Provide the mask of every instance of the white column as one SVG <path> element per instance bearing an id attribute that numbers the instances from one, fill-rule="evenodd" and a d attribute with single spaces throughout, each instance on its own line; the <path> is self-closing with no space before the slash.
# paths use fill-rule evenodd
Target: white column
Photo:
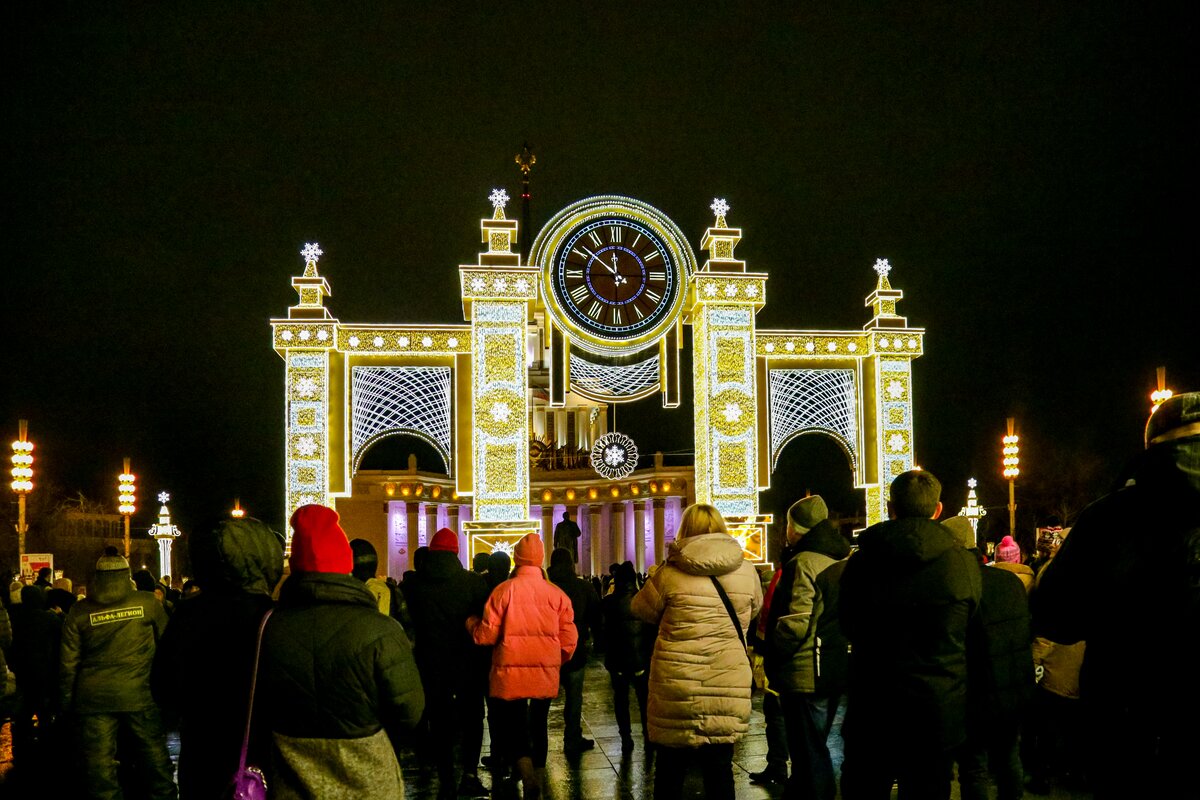
<path id="1" fill-rule="evenodd" d="M 613 544 L 612 560 L 616 563 L 622 563 L 626 560 L 625 531 L 626 504 L 622 502 L 613 503 L 610 521 L 611 540 Z"/>
<path id="2" fill-rule="evenodd" d="M 603 566 L 601 563 L 603 538 L 601 532 L 602 505 L 598 504 L 593 504 L 588 507 L 590 526 L 589 545 L 590 555 L 591 575 L 602 575 Z"/>
<path id="3" fill-rule="evenodd" d="M 553 517 L 554 511 L 554 506 L 551 502 L 541 505 L 541 536 L 543 541 L 544 557 L 544 566 L 548 566 L 550 562 L 550 558 L 554 545 L 553 537 L 554 521 Z"/>
<path id="4" fill-rule="evenodd" d="M 646 563 L 645 508 L 647 504 L 652 504 L 651 499 L 646 501 L 634 503 L 634 523 L 635 533 L 634 537 L 635 559 L 635 569 L 639 574 L 646 572 Z"/>
<path id="5" fill-rule="evenodd" d="M 661 565 L 666 559 L 664 515 L 665 517 L 665 499 L 656 497 L 652 502 L 653 506 L 653 528 L 654 564 Z"/>
<path id="6" fill-rule="evenodd" d="M 420 545 L 419 534 L 419 504 L 415 502 L 406 502 L 405 506 L 407 533 L 407 549 L 406 570 L 415 569 L 415 553 Z"/>
<path id="7" fill-rule="evenodd" d="M 438 505 L 435 503 L 424 503 L 425 527 L 425 533 L 424 540 L 420 543 L 424 546 L 428 546 L 432 539 L 438 529 Z"/>
<path id="8" fill-rule="evenodd" d="M 456 533 L 458 538 L 459 550 L 459 559 L 466 569 L 471 569 L 469 550 L 463 534 L 462 535 L 459 519 L 459 506 L 450 503 L 447 507 L 447 526 Z"/>

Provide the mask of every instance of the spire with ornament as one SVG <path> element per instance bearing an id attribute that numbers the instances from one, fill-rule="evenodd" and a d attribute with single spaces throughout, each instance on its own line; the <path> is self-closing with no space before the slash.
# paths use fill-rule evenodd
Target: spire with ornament
<path id="1" fill-rule="evenodd" d="M 865 305 L 874 309 L 873 319 L 864 326 L 865 330 L 884 328 L 897 328 L 902 329 L 907 327 L 907 319 L 895 313 L 897 302 L 903 298 L 903 291 L 892 288 L 889 279 L 889 275 L 892 268 L 887 258 L 877 258 L 872 269 L 878 276 L 875 290 L 866 299 Z"/>
<path id="2" fill-rule="evenodd" d="M 149 528 L 149 535 L 157 541 L 159 546 L 159 577 L 171 575 L 171 548 L 173 543 L 182 533 L 178 527 L 172 523 L 170 514 L 167 504 L 170 499 L 169 493 L 162 491 L 157 497 L 161 505 L 159 510 L 157 523 Z"/>

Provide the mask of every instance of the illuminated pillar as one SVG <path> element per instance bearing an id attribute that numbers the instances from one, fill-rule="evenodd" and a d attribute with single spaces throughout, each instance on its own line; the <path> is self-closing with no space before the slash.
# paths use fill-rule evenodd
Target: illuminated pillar
<path id="1" fill-rule="evenodd" d="M 1009 518 L 1009 535 L 1015 538 L 1016 534 L 1015 517 L 1015 480 L 1019 475 L 1019 438 L 1015 433 L 1015 418 L 1009 417 L 1007 421 L 1007 434 L 1002 438 L 1003 470 L 1002 474 L 1008 483 L 1009 500 L 1008 504 Z"/>
<path id="2" fill-rule="evenodd" d="M 411 570 L 415 569 L 415 554 L 420 545 L 419 528 L 419 503 L 409 501 L 405 503 L 407 550 L 406 569 Z"/>
<path id="3" fill-rule="evenodd" d="M 449 504 L 447 507 L 447 526 L 457 535 L 459 548 L 458 553 L 460 562 L 469 570 L 472 566 L 470 563 L 469 550 L 465 537 L 460 528 L 459 515 L 459 506 L 455 504 Z"/>
<path id="4" fill-rule="evenodd" d="M 612 550 L 610 556 L 613 563 L 622 563 L 627 559 L 626 552 L 626 540 L 625 533 L 626 511 L 626 502 L 618 502 L 613 504 L 613 508 L 610 514 L 610 538 Z"/>
<path id="5" fill-rule="evenodd" d="M 651 499 L 634 503 L 634 528 L 635 568 L 638 573 L 644 573 L 646 568 L 646 545 L 645 524 L 646 518 L 645 509 L 646 505 L 651 504 Z"/>
<path id="6" fill-rule="evenodd" d="M 17 495 L 18 507 L 18 522 L 17 526 L 18 542 L 18 563 L 26 551 L 27 524 L 26 519 L 26 495 L 32 490 L 33 464 L 32 450 L 34 445 L 28 440 L 27 420 L 19 420 L 19 432 L 18 439 L 12 443 L 13 454 L 11 458 L 12 465 L 11 474 L 13 479 L 10 485 L 13 492 Z"/>
<path id="7" fill-rule="evenodd" d="M 480 255 L 477 264 L 460 266 L 461 293 L 465 318 L 471 323 L 472 346 L 469 423 L 460 418 L 457 431 L 472 436 L 470 471 L 460 469 L 456 475 L 459 494 L 473 494 L 474 518 L 467 527 L 469 533 L 486 533 L 491 537 L 501 535 L 513 541 L 541 527 L 529 514 L 529 460 L 530 416 L 528 406 L 529 385 L 526 352 L 526 329 L 538 291 L 538 270 L 521 265 L 520 255 L 511 249 L 518 239 L 518 222 L 504 218 L 508 194 L 498 189 L 490 195 L 494 211 L 492 218 L 481 220 L 482 239 L 489 249 Z"/>
<path id="8" fill-rule="evenodd" d="M 590 555 L 591 575 L 602 575 L 601 556 L 601 524 L 602 508 L 600 504 L 593 504 L 588 506 L 590 525 Z"/>
<path id="9" fill-rule="evenodd" d="M 554 527 L 554 505 L 551 503 L 544 503 L 541 507 L 541 535 L 544 547 L 544 557 L 545 565 L 548 566 L 550 562 L 550 557 L 554 547 L 554 539 L 553 535 Z"/>
<path id="10" fill-rule="evenodd" d="M 425 530 L 424 536 L 421 542 L 421 546 L 428 546 L 437 530 L 438 530 L 438 504 L 428 502 L 424 504 Z"/>
<path id="11" fill-rule="evenodd" d="M 285 360 L 285 421 L 284 462 L 285 498 L 284 519 L 289 521 L 295 509 L 306 504 L 330 505 L 329 467 L 330 451 L 330 381 L 331 353 L 335 353 L 338 322 L 323 305 L 324 297 L 332 295 L 328 281 L 318 274 L 317 264 L 322 252 L 316 243 L 309 243 L 300 251 L 306 263 L 302 276 L 293 277 L 292 284 L 299 296 L 299 304 L 288 309 L 288 318 L 271 320 L 274 350 Z M 292 533 L 287 530 L 288 552 Z"/>
<path id="12" fill-rule="evenodd" d="M 873 267 L 878 276 L 876 288 L 866 299 L 865 304 L 874 309 L 874 317 L 863 328 L 869 333 L 870 355 L 862 360 L 864 466 L 867 526 L 887 519 L 886 501 L 888 488 L 895 477 L 914 468 L 914 456 L 911 361 L 921 354 L 923 329 L 909 328 L 905 317 L 896 314 L 896 305 L 904 293 L 891 287 L 888 277 L 891 268 L 887 259 L 878 259 Z"/>
<path id="13" fill-rule="evenodd" d="M 695 275 L 689 291 L 690 321 L 693 327 L 696 501 L 715 505 L 726 517 L 755 518 L 758 513 L 758 488 L 765 483 L 765 474 L 760 481 L 758 458 L 757 394 L 754 341 L 756 312 L 765 304 L 766 274 L 747 273 L 745 263 L 732 257 L 742 231 L 726 226 L 727 203 L 719 199 L 712 204 L 717 222 L 705 232 L 701 246 L 710 256 Z"/>
<path id="14" fill-rule="evenodd" d="M 660 566 L 664 561 L 666 556 L 665 541 L 665 499 L 656 497 L 653 501 L 653 529 L 654 563 Z"/>
<path id="15" fill-rule="evenodd" d="M 131 471 L 131 458 L 123 458 L 123 472 L 119 475 L 118 498 L 119 502 L 118 509 L 123 518 L 123 536 L 124 554 L 128 561 L 131 549 L 130 518 L 136 511 L 136 477 Z"/>

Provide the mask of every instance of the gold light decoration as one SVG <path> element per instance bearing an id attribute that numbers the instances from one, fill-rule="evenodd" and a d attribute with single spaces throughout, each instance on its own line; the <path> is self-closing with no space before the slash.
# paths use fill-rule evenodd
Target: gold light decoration
<path id="1" fill-rule="evenodd" d="M 1015 536 L 1015 480 L 1020 475 L 1019 462 L 1019 438 L 1015 433 L 1015 419 L 1011 417 L 1007 419 L 1007 433 L 1002 439 L 1003 451 L 1003 476 L 1008 481 L 1009 491 L 1009 501 L 1008 506 L 1010 522 L 1009 530 L 1010 536 Z"/>
<path id="2" fill-rule="evenodd" d="M 232 518 L 241 519 L 246 516 L 246 511 L 240 507 L 240 498 L 235 498 L 234 508 L 230 512 Z"/>
<path id="3" fill-rule="evenodd" d="M 24 556 L 27 531 L 26 512 L 26 496 L 33 488 L 33 444 L 28 439 L 28 422 L 22 419 L 19 423 L 18 439 L 12 443 L 12 452 L 11 461 L 13 465 L 11 472 L 12 478 L 11 487 L 18 499 L 18 557 Z"/>
<path id="4" fill-rule="evenodd" d="M 1155 412 L 1161 404 L 1173 396 L 1173 391 L 1166 386 L 1166 368 L 1161 366 L 1157 368 L 1157 390 L 1153 391 L 1150 396 L 1152 401 L 1151 414 Z"/>

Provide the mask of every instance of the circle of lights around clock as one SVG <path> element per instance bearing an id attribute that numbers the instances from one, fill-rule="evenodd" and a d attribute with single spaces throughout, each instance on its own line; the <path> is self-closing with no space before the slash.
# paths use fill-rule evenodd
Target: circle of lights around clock
<path id="1" fill-rule="evenodd" d="M 638 452 L 636 444 L 629 436 L 616 432 L 603 435 L 596 440 L 590 454 L 590 462 L 593 469 L 602 476 L 610 480 L 619 480 L 627 477 L 637 468 Z"/>
<path id="2" fill-rule="evenodd" d="M 540 232 L 533 246 L 531 262 L 542 267 L 547 309 L 574 344 L 596 355 L 613 356 L 639 351 L 656 342 L 679 318 L 688 281 L 695 270 L 695 259 L 682 233 L 665 215 L 650 206 L 628 198 L 609 196 L 583 199 L 560 212 Z"/>

